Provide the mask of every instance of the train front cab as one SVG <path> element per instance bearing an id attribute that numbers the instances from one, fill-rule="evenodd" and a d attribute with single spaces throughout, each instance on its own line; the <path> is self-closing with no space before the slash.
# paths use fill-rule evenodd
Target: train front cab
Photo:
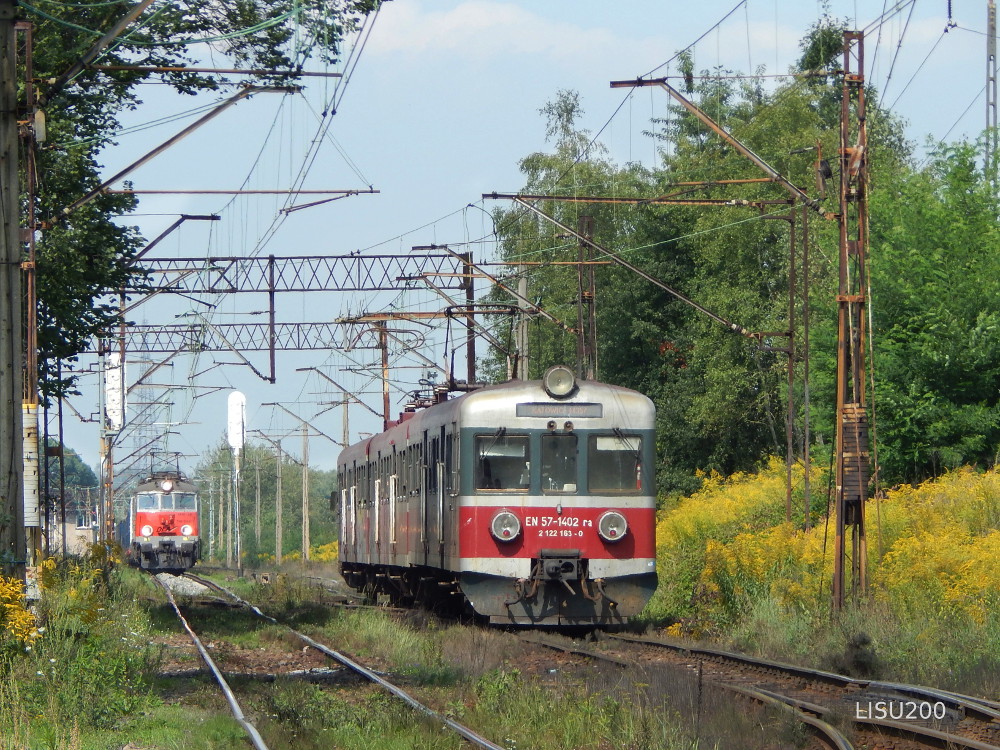
<path id="1" fill-rule="evenodd" d="M 132 502 L 133 533 L 132 540 L 132 559 L 141 569 L 180 572 L 188 569 L 196 562 L 200 554 L 200 541 L 198 533 L 198 496 L 193 485 L 163 478 L 154 484 L 148 482 L 138 488 Z"/>
<path id="2" fill-rule="evenodd" d="M 474 395 L 465 402 L 461 428 L 460 585 L 475 611 L 498 624 L 591 626 L 621 624 L 640 612 L 658 584 L 655 568 L 654 414 L 651 402 L 639 393 L 582 381 L 572 400 L 533 398 L 528 390 L 512 391 L 509 398 L 484 400 L 479 407 Z"/>

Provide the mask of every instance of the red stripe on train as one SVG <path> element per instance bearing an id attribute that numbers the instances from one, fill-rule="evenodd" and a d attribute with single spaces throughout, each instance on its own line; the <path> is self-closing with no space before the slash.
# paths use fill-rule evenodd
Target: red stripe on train
<path id="1" fill-rule="evenodd" d="M 593 559 L 655 558 L 655 510 L 651 508 L 564 508 L 561 515 L 552 507 L 522 507 L 497 506 L 493 507 L 461 507 L 459 522 L 460 558 L 499 557 L 530 558 L 538 556 L 541 549 L 578 549 L 582 557 Z M 625 516 L 629 527 L 626 536 L 618 541 L 609 543 L 600 538 L 597 531 L 598 518 L 608 510 L 614 510 Z M 490 532 L 491 521 L 499 510 L 507 510 L 515 514 L 521 522 L 521 534 L 513 542 L 499 542 Z"/>

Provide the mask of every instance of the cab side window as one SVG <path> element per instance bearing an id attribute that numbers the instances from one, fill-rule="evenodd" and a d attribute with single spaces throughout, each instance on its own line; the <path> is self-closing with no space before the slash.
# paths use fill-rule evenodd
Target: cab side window
<path id="1" fill-rule="evenodd" d="M 530 484 L 529 438 L 525 435 L 478 435 L 476 439 L 476 490 L 522 491 L 527 489 Z"/>

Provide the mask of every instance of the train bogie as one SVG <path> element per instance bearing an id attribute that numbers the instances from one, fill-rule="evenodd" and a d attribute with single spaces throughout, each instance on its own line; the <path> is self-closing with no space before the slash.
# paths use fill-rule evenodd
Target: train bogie
<path id="1" fill-rule="evenodd" d="M 627 389 L 589 381 L 577 382 L 565 367 L 544 381 L 518 381 L 487 387 L 406 415 L 383 433 L 346 449 L 340 456 L 341 569 L 348 584 L 387 595 L 397 602 L 458 602 L 492 622 L 531 625 L 606 625 L 621 623 L 640 612 L 656 587 L 653 489 L 654 412 L 650 399 Z"/>

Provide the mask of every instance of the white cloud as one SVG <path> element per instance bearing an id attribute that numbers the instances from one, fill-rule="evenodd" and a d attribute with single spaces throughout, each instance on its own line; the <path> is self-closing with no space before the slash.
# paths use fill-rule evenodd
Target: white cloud
<path id="1" fill-rule="evenodd" d="M 418 56 L 422 61 L 432 59 L 513 64 L 519 58 L 539 63 L 577 68 L 601 68 L 606 76 L 629 77 L 646 73 L 670 58 L 712 24 L 705 13 L 679 15 L 667 7 L 621 8 L 609 3 L 603 11 L 595 11 L 595 4 L 581 3 L 577 17 L 583 21 L 554 19 L 514 2 L 499 0 L 464 0 L 442 11 L 421 0 L 387 3 L 382 9 L 365 54 Z M 776 49 L 780 50 L 779 73 L 793 62 L 803 30 L 788 24 L 754 20 L 746 24 L 741 16 L 711 33 L 697 46 L 696 68 L 714 68 L 717 64 L 746 72 L 750 58 L 754 67 L 763 64 L 774 73 Z M 636 23 L 621 23 L 623 14 Z"/>
<path id="2" fill-rule="evenodd" d="M 404 3 L 389 3 L 384 6 L 366 51 L 376 54 L 413 54 L 458 57 L 472 60 L 499 59 L 522 55 L 545 58 L 551 62 L 578 64 L 589 59 L 613 60 L 622 53 L 631 58 L 645 50 L 652 56 L 670 48 L 665 38 L 623 39 L 604 27 L 587 28 L 568 22 L 553 21 L 516 5 L 492 0 L 468 0 L 446 11 L 430 10 L 416 0 Z"/>

